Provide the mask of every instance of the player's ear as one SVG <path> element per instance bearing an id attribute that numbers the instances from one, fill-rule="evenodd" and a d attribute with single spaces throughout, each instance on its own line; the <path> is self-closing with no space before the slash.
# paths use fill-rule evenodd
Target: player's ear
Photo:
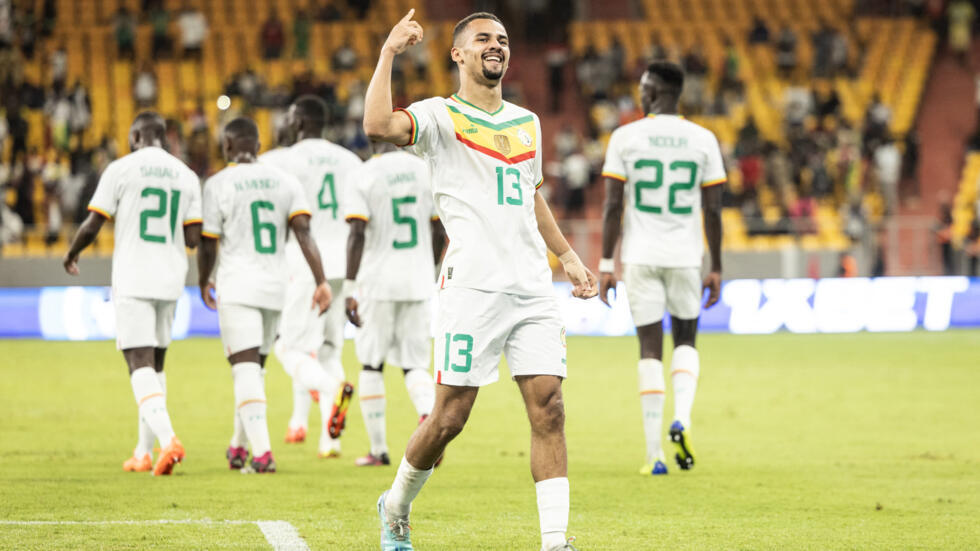
<path id="1" fill-rule="evenodd" d="M 454 62 L 459 63 L 463 63 L 463 57 L 460 49 L 455 46 L 451 47 L 451 58 Z"/>

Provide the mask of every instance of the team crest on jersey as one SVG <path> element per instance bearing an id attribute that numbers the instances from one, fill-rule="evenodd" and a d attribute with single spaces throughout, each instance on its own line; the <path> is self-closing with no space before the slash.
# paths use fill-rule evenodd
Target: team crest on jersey
<path id="1" fill-rule="evenodd" d="M 494 144 L 497 150 L 504 155 L 508 155 L 511 151 L 511 147 L 509 138 L 505 135 L 501 134 L 497 134 L 493 136 Z"/>
<path id="2" fill-rule="evenodd" d="M 517 134 L 518 138 L 522 144 L 526 147 L 530 147 L 533 141 L 530 135 L 523 129 L 518 129 Z"/>

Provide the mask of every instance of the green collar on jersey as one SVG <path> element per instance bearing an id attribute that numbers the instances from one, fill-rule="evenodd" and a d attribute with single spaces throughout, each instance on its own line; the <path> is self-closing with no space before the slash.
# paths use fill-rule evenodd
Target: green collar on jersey
<path id="1" fill-rule="evenodd" d="M 504 103 L 502 99 L 501 105 L 496 111 L 492 112 L 487 111 L 463 99 L 455 93 L 451 95 L 451 98 L 461 103 L 471 107 L 479 110 L 492 116 L 496 115 L 502 111 L 504 107 Z"/>

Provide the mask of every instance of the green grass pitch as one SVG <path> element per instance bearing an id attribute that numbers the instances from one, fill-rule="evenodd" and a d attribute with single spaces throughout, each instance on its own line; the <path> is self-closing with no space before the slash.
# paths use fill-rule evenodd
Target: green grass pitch
<path id="1" fill-rule="evenodd" d="M 569 338 L 569 378 L 565 385 L 572 506 L 569 532 L 581 550 L 720 549 L 979 549 L 980 533 L 980 331 L 953 331 L 944 333 L 739 336 L 701 336 L 702 377 L 694 413 L 694 440 L 699 456 L 695 469 L 656 478 L 637 475 L 644 449 L 636 384 L 637 349 L 634 338 Z M 70 343 L 26 341 L 0 341 L 0 520 L 97 521 L 176 519 L 221 521 L 282 520 L 292 523 L 313 549 L 377 550 L 376 497 L 390 484 L 395 468 L 355 468 L 351 462 L 368 447 L 356 401 L 343 439 L 344 457 L 334 460 L 316 459 L 316 435 L 300 446 L 281 443 L 291 406 L 290 382 L 278 363 L 270 360 L 267 379 L 271 436 L 280 472 L 270 476 L 247 476 L 228 470 L 223 456 L 231 429 L 233 404 L 231 377 L 217 340 L 194 339 L 174 343 L 168 355 L 168 404 L 175 427 L 187 450 L 187 459 L 168 479 L 123 472 L 120 465 L 136 441 L 135 407 L 122 358 L 111 342 Z M 535 495 L 528 468 L 529 429 L 516 386 L 507 378 L 482 390 L 467 429 L 449 448 L 447 457 L 418 498 L 412 518 L 414 544 L 421 550 L 536 550 L 539 542 Z M 270 549 L 255 524 L 91 525 L 16 525 L 0 524 L 1 549 Z M 416 421 L 398 369 L 386 369 L 389 444 L 396 463 Z M 356 362 L 348 342 L 344 360 L 350 379 L 356 381 Z M 668 393 L 666 423 L 673 412 Z"/>

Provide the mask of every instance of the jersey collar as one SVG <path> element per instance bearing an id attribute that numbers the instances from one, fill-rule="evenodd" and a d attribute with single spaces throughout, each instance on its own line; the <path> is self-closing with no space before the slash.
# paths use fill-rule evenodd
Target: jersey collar
<path id="1" fill-rule="evenodd" d="M 494 116 L 500 113 L 504 108 L 504 101 L 502 100 L 500 107 L 496 111 L 490 112 L 483 109 L 473 104 L 468 102 L 460 97 L 455 93 L 451 95 L 451 99 L 457 102 L 478 110 L 489 115 Z"/>

